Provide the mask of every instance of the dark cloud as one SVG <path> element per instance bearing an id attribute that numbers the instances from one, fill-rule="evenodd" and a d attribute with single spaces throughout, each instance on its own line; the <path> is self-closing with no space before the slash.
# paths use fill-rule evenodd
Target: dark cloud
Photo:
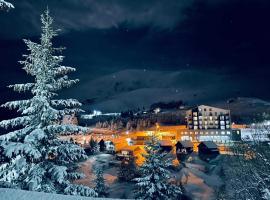
<path id="1" fill-rule="evenodd" d="M 40 32 L 40 15 L 48 5 L 55 20 L 55 27 L 63 29 L 63 33 L 54 40 L 55 45 L 61 45 L 66 46 L 64 65 L 76 66 L 77 70 L 75 76 L 81 78 L 81 83 L 76 87 L 70 89 L 66 96 L 73 96 L 77 98 L 97 99 L 95 103 L 101 105 L 103 101 L 108 102 L 108 107 L 113 104 L 109 102 L 126 102 L 132 93 L 134 100 L 134 105 L 144 102 L 145 96 L 149 97 L 148 102 L 170 97 L 171 99 L 184 97 L 200 101 L 204 99 L 213 100 L 235 96 L 254 96 L 270 100 L 269 88 L 270 64 L 269 48 L 270 44 L 270 30 L 269 26 L 270 12 L 270 1 L 264 0 L 125 0 L 16 0 L 12 2 L 17 7 L 9 12 L 0 12 L 0 57 L 1 81 L 0 90 L 4 97 L 0 101 L 19 98 L 11 92 L 7 92 L 5 86 L 12 83 L 23 82 L 28 78 L 17 61 L 21 59 L 26 48 L 21 39 L 26 37 L 37 42 Z M 179 76 L 179 80 L 172 83 L 170 76 L 165 76 L 167 72 L 183 72 L 187 70 L 189 75 Z M 120 93 L 109 93 L 115 88 L 101 87 L 106 82 L 108 86 L 121 85 Z M 183 85 L 188 86 L 183 93 L 170 95 L 171 91 L 175 90 L 176 86 L 180 92 Z M 125 71 L 124 76 L 113 82 L 108 78 Z M 139 79 L 149 78 L 151 73 L 154 77 L 150 85 L 146 80 Z M 126 69 L 138 70 L 137 77 L 133 80 L 135 72 Z M 144 77 L 141 73 L 148 69 L 148 77 Z M 156 75 L 152 70 L 161 72 Z"/>
<path id="2" fill-rule="evenodd" d="M 185 10 L 192 5 L 194 0 L 172 0 L 168 1 L 162 0 L 138 0 L 136 1 L 120 0 L 48 0 L 44 1 L 38 0 L 22 0 L 18 1 L 15 1 L 16 9 L 8 13 L 2 14 L 0 16 L 0 24 L 3 28 L 0 32 L 1 37 L 6 37 L 26 35 L 37 33 L 40 29 L 39 15 L 46 7 L 48 5 L 56 22 L 56 26 L 64 30 L 83 30 L 91 28 L 98 29 L 103 29 L 116 28 L 121 24 L 125 23 L 132 27 L 149 26 L 164 29 L 171 29 L 185 19 Z M 12 28 L 10 24 L 16 25 L 20 32 L 12 32 Z"/>

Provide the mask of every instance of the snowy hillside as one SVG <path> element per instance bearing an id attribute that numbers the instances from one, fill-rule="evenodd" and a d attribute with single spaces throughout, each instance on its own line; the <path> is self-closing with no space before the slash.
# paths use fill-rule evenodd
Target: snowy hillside
<path id="1" fill-rule="evenodd" d="M 251 123 L 255 121 L 263 121 L 263 118 L 270 118 L 270 102 L 264 101 L 260 99 L 256 98 L 251 98 L 237 97 L 239 98 L 235 98 L 228 100 L 230 101 L 221 101 L 214 104 L 215 105 L 219 107 L 222 107 L 226 109 L 230 109 L 231 111 L 232 116 L 232 120 L 237 122 L 240 123 Z"/>
<path id="2" fill-rule="evenodd" d="M 262 113 L 270 113 L 270 103 L 256 98 L 233 98 L 231 97 L 245 96 L 249 95 L 248 91 L 243 88 L 246 84 L 236 80 L 226 81 L 228 77 L 218 74 L 200 71 L 191 71 L 187 70 L 175 71 L 162 71 L 129 69 L 96 78 L 90 81 L 82 81 L 75 90 L 68 90 L 70 96 L 79 97 L 80 101 L 84 103 L 84 109 L 87 111 L 91 109 L 101 110 L 103 112 L 117 112 L 125 110 L 147 107 L 154 103 L 163 102 L 177 101 L 181 100 L 188 105 L 207 104 L 231 109 L 233 116 L 236 121 L 240 117 L 246 116 L 245 118 L 238 121 L 247 122 L 262 115 Z M 228 104 L 228 99 L 234 100 Z"/>
<path id="3" fill-rule="evenodd" d="M 75 90 L 70 89 L 66 95 L 79 97 L 81 101 L 85 103 L 85 109 L 98 109 L 107 112 L 116 112 L 116 111 L 147 106 L 160 101 L 184 100 L 190 104 L 201 102 L 206 102 L 212 99 L 224 99 L 232 94 L 234 92 L 229 90 L 232 86 L 233 83 L 222 81 L 220 84 L 220 79 L 225 79 L 224 75 L 211 74 L 200 71 L 192 71 L 188 70 L 176 71 L 167 71 L 141 70 L 130 69 L 99 77 L 90 81 L 82 81 Z M 222 94 L 218 93 L 222 89 Z M 224 83 L 224 86 L 219 86 Z"/>
<path id="4" fill-rule="evenodd" d="M 104 198 L 94 198 L 88 197 L 74 196 L 55 194 L 53 194 L 38 192 L 27 191 L 19 190 L 12 189 L 0 188 L 0 193 L 1 197 L 0 199 L 7 200 L 50 200 L 101 200 Z M 108 198 L 106 198 L 106 200 L 111 200 Z"/>

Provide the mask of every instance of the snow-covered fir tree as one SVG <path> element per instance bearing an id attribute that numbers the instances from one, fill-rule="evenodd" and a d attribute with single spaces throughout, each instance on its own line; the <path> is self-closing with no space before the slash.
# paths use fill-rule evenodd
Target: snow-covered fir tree
<path id="1" fill-rule="evenodd" d="M 135 163 L 134 158 L 130 158 L 129 160 L 124 159 L 121 163 L 118 170 L 118 175 L 117 173 L 119 181 L 131 181 L 135 178 L 138 173 L 137 172 L 137 168 Z"/>
<path id="2" fill-rule="evenodd" d="M 96 193 L 98 194 L 98 197 L 107 197 L 108 195 L 108 191 L 107 191 L 108 189 L 105 183 L 105 181 L 103 175 L 103 171 L 102 169 L 98 169 L 95 171 L 96 175 L 95 184 L 95 188 L 94 188 Z"/>
<path id="3" fill-rule="evenodd" d="M 23 69 L 30 75 L 34 77 L 34 82 L 30 83 L 17 84 L 8 86 L 18 92 L 30 91 L 33 97 L 29 99 L 13 101 L 5 103 L 2 107 L 13 109 L 17 109 L 21 116 L 13 119 L 5 120 L 0 122 L 0 126 L 13 131 L 1 136 L 0 137 L 0 144 L 7 161 L 0 166 L 0 180 L 3 186 L 15 187 L 30 190 L 88 196 L 97 196 L 96 192 L 92 189 L 85 186 L 72 184 L 72 180 L 82 177 L 82 174 L 75 171 L 77 167 L 77 163 L 86 157 L 84 150 L 72 142 L 59 140 L 60 134 L 72 134 L 86 131 L 86 128 L 74 125 L 60 123 L 64 115 L 76 114 L 83 111 L 78 107 L 82 105 L 75 99 L 57 99 L 57 92 L 63 88 L 67 88 L 79 81 L 68 79 L 67 73 L 75 71 L 75 68 L 60 65 L 64 57 L 59 55 L 64 48 L 53 48 L 52 39 L 58 34 L 52 27 L 53 20 L 49 15 L 48 8 L 43 15 L 41 15 L 42 26 L 41 43 L 36 43 L 29 40 L 24 40 L 30 52 L 29 55 L 24 55 L 25 60 L 20 62 L 24 66 Z"/>
<path id="4" fill-rule="evenodd" d="M 93 138 L 92 136 L 89 142 L 90 150 L 91 154 L 95 154 L 99 152 L 99 145 L 97 141 L 93 139 Z"/>
<path id="5" fill-rule="evenodd" d="M 167 200 L 178 199 L 182 193 L 181 188 L 168 182 L 170 178 L 170 173 L 166 168 L 172 163 L 165 158 L 166 154 L 161 153 L 161 149 L 157 139 L 155 136 L 152 136 L 149 142 L 145 146 L 146 154 L 144 155 L 145 161 L 143 165 L 139 169 L 141 176 L 140 178 L 135 178 L 136 185 L 135 194 L 137 199 L 152 200 L 162 200 L 166 199 Z"/>
<path id="6" fill-rule="evenodd" d="M 8 10 L 12 8 L 14 8 L 13 4 L 8 2 L 4 0 L 0 0 L 0 11 L 1 9 Z"/>

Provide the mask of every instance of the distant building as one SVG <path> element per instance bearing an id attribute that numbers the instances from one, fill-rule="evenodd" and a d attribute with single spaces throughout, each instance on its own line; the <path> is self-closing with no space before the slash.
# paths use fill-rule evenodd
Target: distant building
<path id="1" fill-rule="evenodd" d="M 231 129 L 231 123 L 230 110 L 227 110 L 209 106 L 201 105 L 187 111 L 186 114 L 187 125 L 188 129 L 195 130 L 203 130 L 214 129 L 218 129 L 222 130 Z"/>

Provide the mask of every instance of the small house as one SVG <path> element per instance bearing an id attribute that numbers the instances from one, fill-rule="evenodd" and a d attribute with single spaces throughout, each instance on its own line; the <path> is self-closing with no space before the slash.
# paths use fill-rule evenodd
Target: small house
<path id="1" fill-rule="evenodd" d="M 124 159 L 129 160 L 134 158 L 136 161 L 137 163 L 138 159 L 140 162 L 142 154 L 145 153 L 144 148 L 143 148 L 139 146 L 126 146 L 122 148 L 118 151 L 117 150 L 116 159 L 118 160 L 122 160 Z"/>
<path id="2" fill-rule="evenodd" d="M 160 140 L 159 142 L 160 146 L 163 151 L 171 151 L 173 146 L 172 142 L 169 140 Z"/>
<path id="3" fill-rule="evenodd" d="M 176 146 L 176 153 L 179 154 L 183 154 L 192 153 L 193 151 L 193 143 L 191 141 L 187 140 L 185 141 L 178 141 L 175 146 Z"/>
<path id="4" fill-rule="evenodd" d="M 115 151 L 115 146 L 113 142 L 111 141 L 105 141 L 105 148 L 106 152 L 110 153 L 114 153 Z"/>
<path id="5" fill-rule="evenodd" d="M 212 154 L 216 155 L 219 154 L 218 146 L 212 141 L 205 141 L 201 142 L 198 146 L 198 150 L 199 154 Z"/>

